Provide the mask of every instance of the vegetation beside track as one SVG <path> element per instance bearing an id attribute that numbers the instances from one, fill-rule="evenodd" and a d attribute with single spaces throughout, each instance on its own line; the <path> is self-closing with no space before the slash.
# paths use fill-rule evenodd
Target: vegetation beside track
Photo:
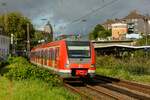
<path id="1" fill-rule="evenodd" d="M 48 70 L 43 68 L 40 68 L 36 66 L 29 63 L 25 58 L 19 57 L 10 57 L 7 62 L 8 64 L 7 66 L 1 69 L 0 74 L 0 91 L 3 91 L 1 92 L 0 93 L 0 98 L 3 100 L 26 100 L 31 100 L 29 99 L 36 100 L 61 100 L 67 100 L 65 99 L 72 100 L 79 100 L 80 98 L 79 96 L 70 92 L 64 88 L 63 89 L 62 82 L 59 78 L 58 75 L 54 74 Z"/>
<path id="2" fill-rule="evenodd" d="M 146 83 L 150 84 L 150 61 L 149 57 L 138 56 L 132 57 L 121 58 L 120 60 L 120 58 L 116 58 L 112 56 L 99 56 L 101 57 L 97 57 L 97 65 L 96 63 L 97 68 L 96 73 L 102 75 L 113 77 L 119 78 L 122 79 L 131 80 L 139 82 Z"/>

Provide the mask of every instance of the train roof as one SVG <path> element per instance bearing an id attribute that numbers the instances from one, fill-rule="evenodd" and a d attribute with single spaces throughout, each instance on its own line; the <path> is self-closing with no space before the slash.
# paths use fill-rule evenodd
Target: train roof
<path id="1" fill-rule="evenodd" d="M 46 47 L 50 45 L 54 45 L 59 44 L 66 41 L 69 42 L 91 42 L 89 41 L 81 41 L 83 40 L 79 41 L 72 41 L 68 40 L 70 41 L 64 39 L 62 40 L 60 40 L 46 43 L 40 44 L 32 48 L 31 50 L 34 50 L 38 48 L 42 48 Z"/>

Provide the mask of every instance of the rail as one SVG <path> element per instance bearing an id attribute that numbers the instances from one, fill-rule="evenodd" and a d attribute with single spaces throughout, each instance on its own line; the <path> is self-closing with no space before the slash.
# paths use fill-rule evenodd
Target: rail
<path id="1" fill-rule="evenodd" d="M 65 83 L 64 81 L 64 86 L 76 92 L 81 95 L 82 98 L 87 98 L 96 100 L 103 99 L 109 99 L 122 100 L 126 100 L 130 99 L 135 100 L 139 99 L 142 100 L 150 100 L 150 86 L 148 85 L 141 84 L 133 82 L 125 81 L 126 80 L 121 80 L 114 78 L 112 78 L 104 76 L 96 75 L 96 77 L 92 80 L 94 81 L 87 82 L 89 81 L 84 82 L 79 80 L 74 80 L 76 81 L 71 80 L 70 83 L 68 79 Z"/>

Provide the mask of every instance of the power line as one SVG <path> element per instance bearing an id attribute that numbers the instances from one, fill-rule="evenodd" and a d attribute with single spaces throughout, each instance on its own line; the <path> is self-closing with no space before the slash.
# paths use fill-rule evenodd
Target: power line
<path id="1" fill-rule="evenodd" d="M 100 7 L 96 9 L 90 10 L 92 11 L 74 20 L 67 24 L 68 25 L 69 25 L 76 22 L 80 21 L 82 19 L 86 18 L 86 17 L 91 15 L 96 12 L 112 4 L 120 0 L 113 0 L 109 2 Z"/>

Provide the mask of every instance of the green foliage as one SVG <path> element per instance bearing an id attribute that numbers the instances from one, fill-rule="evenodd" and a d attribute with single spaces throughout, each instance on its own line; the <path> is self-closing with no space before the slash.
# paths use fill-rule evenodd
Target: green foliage
<path id="1" fill-rule="evenodd" d="M 0 99 L 3 100 L 81 100 L 79 95 L 74 94 L 70 92 L 66 89 L 62 87 L 52 87 L 50 86 L 46 83 L 40 80 L 27 80 L 15 81 L 11 81 L 4 77 L 1 77 L 0 82 Z"/>
<path id="2" fill-rule="evenodd" d="M 53 74 L 52 73 L 50 70 L 46 69 L 31 65 L 25 58 L 19 57 L 15 57 L 17 58 L 9 58 L 8 62 L 11 64 L 6 67 L 9 69 L 7 73 L 6 73 L 3 75 L 12 80 L 14 79 L 15 80 L 20 80 L 33 79 L 37 79 L 42 80 L 50 85 L 55 86 L 57 86 L 61 84 L 61 82 L 58 77 L 57 75 Z"/>
<path id="3" fill-rule="evenodd" d="M 4 67 L 8 64 L 6 61 L 0 61 L 0 69 Z"/>
<path id="4" fill-rule="evenodd" d="M 0 68 L 4 67 L 3 66 L 3 62 L 1 60 L 0 62 Z"/>
<path id="5" fill-rule="evenodd" d="M 34 39 L 33 43 L 33 46 L 37 46 L 35 45 L 39 44 L 38 41 L 43 40 L 45 40 L 45 42 L 50 42 L 54 39 L 53 38 L 52 34 L 46 33 L 40 31 L 36 31 L 34 35 L 33 41 Z"/>
<path id="6" fill-rule="evenodd" d="M 61 88 L 62 83 L 59 79 L 57 75 L 53 74 L 49 70 L 32 65 L 24 58 L 22 57 L 9 57 L 8 61 L 6 61 L 10 64 L 4 68 L 10 69 L 8 71 L 4 73 L 4 76 L 0 76 L 0 98 L 3 100 L 7 100 L 9 97 L 9 100 L 49 100 L 53 99 L 56 100 L 76 100 L 80 100 L 80 96 L 77 95 L 70 92 L 66 89 L 62 87 Z"/>
<path id="7" fill-rule="evenodd" d="M 41 32 L 37 31 L 36 33 L 35 31 L 34 38 L 36 41 L 44 39 L 44 35 L 43 32 Z"/>
<path id="8" fill-rule="evenodd" d="M 92 32 L 89 33 L 89 39 L 91 39 L 92 41 L 92 39 L 96 40 L 98 38 L 105 39 L 109 36 L 111 36 L 111 30 L 105 30 L 105 29 L 102 25 L 98 24 L 97 24 Z"/>
<path id="9" fill-rule="evenodd" d="M 3 26 L 6 33 L 7 33 L 10 37 L 12 33 L 14 35 L 13 40 L 14 40 L 13 42 L 18 45 L 15 46 L 15 48 L 18 50 L 24 50 L 26 49 L 27 33 L 27 24 L 29 24 L 29 31 L 31 34 L 30 33 L 30 38 L 32 39 L 34 34 L 34 30 L 33 26 L 31 22 L 28 18 L 24 16 L 19 12 L 10 12 L 12 13 L 8 13 L 4 15 L 1 15 L 0 18 L 1 25 Z"/>
<path id="10" fill-rule="evenodd" d="M 146 41 L 148 46 L 149 44 L 150 46 L 150 36 L 147 36 L 147 39 L 144 35 L 143 38 L 139 39 L 136 41 L 136 45 L 140 46 L 145 45 L 146 45 Z"/>
<path id="11" fill-rule="evenodd" d="M 99 38 L 108 38 L 106 37 L 111 36 L 111 30 L 105 30 L 99 33 Z"/>
<path id="12" fill-rule="evenodd" d="M 105 56 L 97 57 L 97 62 L 96 67 L 97 65 L 96 73 L 99 74 L 111 77 L 114 77 L 123 79 L 136 81 L 146 83 L 148 83 L 149 85 L 150 81 L 150 59 L 145 57 L 144 56 L 143 52 L 141 51 L 139 51 L 135 53 L 134 57 L 127 57 L 124 59 L 125 58 L 120 59 L 114 58 L 116 57 L 109 56 Z"/>
<path id="13" fill-rule="evenodd" d="M 105 57 L 100 56 L 102 57 L 97 57 L 96 61 L 96 65 L 102 67 L 108 68 L 109 70 L 109 68 L 114 69 L 122 68 L 121 67 L 121 62 L 122 64 L 121 60 L 117 59 L 112 56 L 103 56 Z M 115 67 L 114 68 L 114 66 L 115 66 Z"/>
<path id="14" fill-rule="evenodd" d="M 124 70 L 133 74 L 139 75 L 139 74 L 143 75 L 141 74 L 145 75 L 143 74 L 148 75 L 150 75 L 150 65 L 149 61 L 150 62 L 149 58 L 139 57 L 124 59 L 117 59 L 113 57 L 109 56 L 103 56 L 105 57 L 100 56 L 102 57 L 97 57 L 97 62 L 96 66 L 98 67 L 102 67 L 103 68 L 115 70 L 119 69 L 120 70 Z"/>

